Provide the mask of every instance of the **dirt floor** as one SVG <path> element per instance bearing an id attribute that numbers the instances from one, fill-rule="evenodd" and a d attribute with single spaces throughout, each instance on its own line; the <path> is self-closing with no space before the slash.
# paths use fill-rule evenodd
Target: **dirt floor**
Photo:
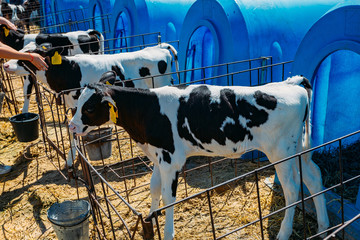
<path id="1" fill-rule="evenodd" d="M 0 239 L 12 240 L 23 239 L 56 239 L 56 235 L 47 217 L 47 211 L 53 203 L 69 200 L 84 199 L 88 200 L 88 194 L 85 187 L 80 183 L 73 180 L 69 182 L 61 175 L 57 168 L 65 175 L 64 162 L 59 165 L 55 159 L 56 154 L 47 152 L 40 138 L 32 143 L 22 143 L 18 142 L 8 119 L 10 113 L 5 107 L 0 116 L 0 160 L 5 164 L 10 165 L 14 168 L 9 174 L 1 178 L 0 203 Z M 218 237 L 258 218 L 257 188 L 253 176 L 211 192 L 211 205 L 213 209 L 216 235 Z M 208 201 L 206 195 L 202 195 L 189 201 L 180 204 L 175 207 L 175 219 L 176 239 L 212 239 L 211 223 L 209 213 Z M 187 173 L 186 184 L 184 178 L 180 177 L 177 198 L 182 199 L 204 190 L 210 187 L 235 177 L 235 166 L 233 161 L 226 161 L 213 165 L 213 178 L 210 177 L 208 167 Z M 259 184 L 262 214 L 263 216 L 284 206 L 284 201 L 280 188 L 273 190 L 264 183 L 266 178 L 269 182 L 274 182 L 274 169 L 270 169 L 259 174 Z M 126 181 L 128 187 L 135 186 L 139 187 L 129 192 L 129 204 L 146 217 L 151 203 L 149 188 L 150 174 L 145 174 Z M 280 213 L 266 219 L 263 223 L 263 239 L 275 239 L 284 213 Z M 227 237 L 224 239 L 261 239 L 260 223 L 257 223 Z M 117 210 L 129 225 L 130 230 L 134 230 L 136 219 L 118 198 L 110 194 L 109 200 L 113 203 Z M 236 177 L 260 166 L 268 165 L 268 162 L 237 161 L 236 170 Z M 298 209 L 294 221 L 294 230 L 291 239 L 303 239 L 303 215 Z M 113 188 L 126 199 L 124 192 L 124 182 L 114 175 L 108 174 L 106 178 Z M 120 146 L 113 145 L 113 152 L 125 151 L 120 155 L 124 159 L 128 159 L 132 150 L 134 155 L 143 154 L 137 149 L 124 148 L 124 144 Z M 127 239 L 123 225 L 119 218 L 114 218 L 116 239 Z M 316 233 L 316 221 L 310 216 L 306 215 L 306 224 L 305 229 L 308 236 Z M 204 164 L 204 158 L 197 158 L 188 161 L 187 169 Z M 108 222 L 104 220 L 106 239 L 114 239 Z M 98 235 L 94 232 L 92 216 L 90 218 L 90 239 L 97 239 Z M 100 194 L 103 187 L 96 177 L 94 178 L 95 188 Z M 114 154 L 105 164 L 113 163 L 121 157 Z M 159 216 L 161 233 L 165 216 Z M 142 230 L 135 234 L 135 239 L 142 239 Z M 93 161 L 94 166 L 103 166 L 103 161 Z M 31 111 L 37 112 L 36 104 L 32 101 Z M 21 96 L 21 88 L 16 88 L 16 95 Z"/>

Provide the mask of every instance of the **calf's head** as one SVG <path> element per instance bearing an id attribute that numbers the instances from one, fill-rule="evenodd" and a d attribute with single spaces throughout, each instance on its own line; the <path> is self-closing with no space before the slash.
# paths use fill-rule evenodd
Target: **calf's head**
<path id="1" fill-rule="evenodd" d="M 23 7 L 25 8 L 25 11 L 29 11 L 31 13 L 32 11 L 36 11 L 40 9 L 40 4 L 38 0 L 27 0 L 23 3 Z"/>
<path id="2" fill-rule="evenodd" d="M 107 85 L 100 83 L 92 84 L 86 87 L 82 92 L 78 100 L 75 114 L 71 120 L 69 126 L 70 131 L 74 133 L 79 136 L 83 136 L 90 132 L 90 131 L 103 124 L 107 124 L 116 123 L 117 119 L 117 109 L 116 105 L 114 101 L 110 96 L 111 90 Z"/>
<path id="3" fill-rule="evenodd" d="M 1 24 L 0 27 L 0 41 L 5 44 L 17 50 L 19 50 L 23 48 L 24 40 L 24 34 L 23 30 L 20 29 L 16 30 L 9 29 L 7 25 L 3 24 Z"/>
<path id="4" fill-rule="evenodd" d="M 63 51 L 63 47 L 50 48 L 46 47 L 46 44 L 40 46 L 36 46 L 36 44 L 32 42 L 27 45 L 21 50 L 22 52 L 37 53 L 44 57 L 46 62 L 50 69 L 54 65 L 61 65 L 63 59 L 61 55 L 62 51 Z M 36 74 L 37 71 L 39 71 L 30 61 L 22 60 L 18 60 L 12 59 L 7 62 L 3 65 L 4 69 L 7 73 L 14 74 L 21 76 L 25 76 L 30 74 L 29 69 Z"/>
<path id="5" fill-rule="evenodd" d="M 5 1 L 2 1 L 1 4 L 1 10 L 2 14 L 6 19 L 11 20 L 13 16 L 13 6 L 15 5 L 10 4 Z"/>

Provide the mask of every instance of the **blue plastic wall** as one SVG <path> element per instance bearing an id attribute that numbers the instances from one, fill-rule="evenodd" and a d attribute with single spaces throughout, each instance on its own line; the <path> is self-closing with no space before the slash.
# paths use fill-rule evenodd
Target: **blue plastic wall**
<path id="1" fill-rule="evenodd" d="M 89 0 L 75 0 L 77 1 L 71 0 L 62 0 L 60 1 L 54 1 L 57 5 L 57 10 L 60 11 L 76 9 L 82 9 L 86 8 L 89 2 Z"/>
<path id="2" fill-rule="evenodd" d="M 83 20 L 86 16 L 86 9 L 88 5 L 88 0 L 71 1 L 71 0 L 54 1 L 50 0 L 39 0 L 42 7 L 42 11 L 45 17 L 43 18 L 42 25 L 47 27 L 56 25 L 59 27 L 52 27 L 47 29 L 47 33 L 61 32 L 65 32 L 72 31 L 80 29 L 87 29 L 90 27 L 82 23 L 74 25 L 68 24 L 70 22 L 75 22 Z"/>
<path id="3" fill-rule="evenodd" d="M 348 1 L 338 5 L 326 13 L 320 20 L 316 22 L 308 32 L 301 43 L 296 54 L 293 69 L 294 74 L 302 74 L 311 80 L 314 88 L 312 113 L 313 135 L 314 144 L 320 144 L 360 129 L 360 107 L 358 100 L 360 89 L 360 10 L 359 1 Z"/>
<path id="4" fill-rule="evenodd" d="M 114 8 L 115 0 L 88 0 L 88 17 L 93 17 L 93 11 L 96 4 L 101 10 L 101 15 L 112 14 L 113 8 Z"/>
<path id="5" fill-rule="evenodd" d="M 189 43 L 195 31 L 200 27 L 205 26 L 211 32 L 214 46 L 214 53 L 207 55 L 213 59 L 199 61 L 197 67 L 202 67 L 206 63 L 216 64 L 266 56 L 274 56 L 273 63 L 294 59 L 297 48 L 308 30 L 321 16 L 338 2 L 334 0 L 317 0 L 313 1 L 293 0 L 279 0 L 275 1 L 261 0 L 244 0 L 240 1 L 228 0 L 198 0 L 191 7 L 186 15 L 180 37 L 180 52 L 179 56 L 180 68 L 185 69 L 188 61 L 192 61 L 193 48 Z M 244 75 L 235 85 L 249 85 L 249 76 Z M 236 65 L 232 71 L 244 69 L 249 65 Z M 223 85 L 227 82 L 222 79 L 212 82 L 215 84 Z M 280 73 L 275 73 L 274 80 L 280 81 Z M 213 74 L 223 74 L 225 70 L 219 69 Z M 289 76 L 291 69 L 286 69 L 285 73 Z M 203 52 L 195 52 L 201 56 L 205 56 Z"/>
<path id="6" fill-rule="evenodd" d="M 89 0 L 88 7 L 87 5 L 86 17 L 90 23 L 90 27 L 99 31 L 103 34 L 106 39 L 111 38 L 111 32 L 109 26 L 112 13 L 112 11 L 114 7 L 115 0 Z M 105 42 L 105 47 L 108 48 L 108 42 Z"/>
<path id="7" fill-rule="evenodd" d="M 57 24 L 55 14 L 53 14 L 57 11 L 56 2 L 51 0 L 42 0 L 40 1 L 40 5 L 42 8 L 42 12 L 44 16 L 44 18 L 42 18 L 41 25 L 44 26 L 53 26 Z M 56 29 L 50 28 L 47 32 L 51 33 L 56 32 Z"/>
<path id="8" fill-rule="evenodd" d="M 122 32 L 122 36 L 138 35 L 146 33 L 160 32 L 162 37 L 161 41 L 171 41 L 178 40 L 184 19 L 187 12 L 191 5 L 196 0 L 174 0 L 170 1 L 166 0 L 130 0 L 126 1 L 120 0 L 115 0 L 114 8 L 112 12 L 111 29 L 113 29 L 113 37 L 117 37 L 120 32 Z M 132 46 L 157 43 L 158 39 L 156 35 L 153 35 L 142 38 L 133 38 L 128 40 L 128 42 L 124 42 L 123 45 Z M 119 17 L 122 13 L 128 24 L 124 25 L 119 24 Z"/>

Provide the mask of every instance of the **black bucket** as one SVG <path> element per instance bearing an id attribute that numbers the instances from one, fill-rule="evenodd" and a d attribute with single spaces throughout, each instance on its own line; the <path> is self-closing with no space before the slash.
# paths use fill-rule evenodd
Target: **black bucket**
<path id="1" fill-rule="evenodd" d="M 37 139 L 39 135 L 38 123 L 39 115 L 35 113 L 22 113 L 8 118 L 11 123 L 15 132 L 15 134 L 20 142 L 29 142 Z"/>

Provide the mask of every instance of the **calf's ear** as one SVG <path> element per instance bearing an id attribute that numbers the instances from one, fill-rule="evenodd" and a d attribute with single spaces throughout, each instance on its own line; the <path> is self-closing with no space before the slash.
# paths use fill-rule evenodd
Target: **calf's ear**
<path id="1" fill-rule="evenodd" d="M 62 64 L 62 60 L 61 53 L 63 52 L 64 48 L 62 47 L 55 47 L 44 51 L 46 51 L 46 57 L 50 57 L 51 59 L 51 64 L 54 65 L 60 65 Z"/>
<path id="2" fill-rule="evenodd" d="M 1 33 L 6 37 L 8 36 L 10 31 L 7 25 L 3 24 L 1 24 L 0 29 L 1 29 Z"/>
<path id="3" fill-rule="evenodd" d="M 58 47 L 53 47 L 53 48 L 51 47 L 43 50 L 46 52 L 46 56 L 47 56 L 51 57 L 55 55 L 56 51 L 60 56 L 64 50 L 64 47 L 60 46 Z"/>
<path id="4" fill-rule="evenodd" d="M 49 51 L 47 50 L 52 48 L 52 44 L 50 43 L 43 43 L 38 46 L 40 50 L 46 52 L 44 51 Z"/>
<path id="5" fill-rule="evenodd" d="M 102 74 L 102 75 L 99 82 L 109 85 L 114 85 L 116 78 L 116 73 L 113 71 L 109 71 Z"/>
<path id="6" fill-rule="evenodd" d="M 103 97 L 102 102 L 102 103 L 105 102 L 105 103 L 107 102 L 109 106 L 110 110 L 109 109 L 110 116 L 110 120 L 115 124 L 117 123 L 118 113 L 118 111 L 115 103 L 111 97 L 107 95 Z"/>
<path id="7" fill-rule="evenodd" d="M 24 30 L 20 28 L 16 28 L 18 29 L 16 31 L 22 34 L 25 34 Z"/>
<path id="8" fill-rule="evenodd" d="M 103 102 L 107 103 L 106 102 L 113 106 L 116 110 L 117 110 L 117 109 L 116 105 L 114 101 L 110 96 L 106 95 L 107 96 L 103 96 L 101 103 L 105 103 Z"/>

